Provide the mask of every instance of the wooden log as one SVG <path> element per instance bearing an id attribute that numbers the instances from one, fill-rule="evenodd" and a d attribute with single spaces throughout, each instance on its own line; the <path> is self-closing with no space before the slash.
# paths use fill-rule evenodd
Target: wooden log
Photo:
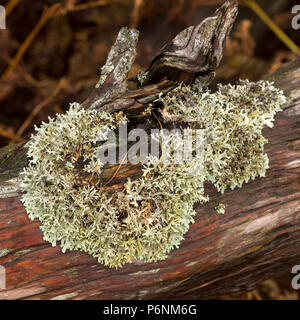
<path id="1" fill-rule="evenodd" d="M 276 117 L 275 128 L 264 130 L 264 136 L 270 140 L 266 147 L 270 162 L 270 167 L 265 178 L 257 179 L 246 184 L 240 189 L 226 191 L 222 196 L 210 185 L 205 186 L 211 198 L 209 203 L 196 207 L 198 213 L 195 219 L 179 248 L 172 251 L 166 260 L 155 263 L 146 264 L 139 261 L 129 264 L 118 270 L 106 268 L 86 253 L 66 251 L 63 255 L 59 246 L 53 247 L 43 240 L 39 221 L 30 221 L 20 200 L 18 185 L 18 173 L 26 163 L 25 153 L 27 148 L 20 144 L 0 150 L 0 265 L 5 266 L 6 278 L 6 290 L 0 290 L 0 299 L 205 299 L 243 290 L 253 290 L 259 281 L 290 272 L 293 265 L 299 264 L 300 258 L 300 90 L 300 59 L 281 68 L 269 78 L 275 81 L 276 85 L 282 88 L 290 100 Z M 219 202 L 226 203 L 226 215 L 216 215 L 214 208 Z"/>
<path id="2" fill-rule="evenodd" d="M 222 196 L 211 187 L 207 186 L 211 199 L 210 203 L 196 207 L 198 213 L 195 219 L 179 248 L 172 251 L 167 260 L 156 263 L 145 264 L 138 262 L 127 265 L 118 270 L 110 269 L 101 265 L 87 254 L 78 252 L 69 252 L 62 254 L 59 247 L 53 247 L 43 240 L 38 221 L 30 221 L 18 196 L 14 195 L 0 199 L 0 264 L 6 268 L 7 289 L 0 291 L 0 299 L 55 299 L 59 298 L 72 299 L 149 299 L 212 298 L 227 293 L 254 289 L 258 282 L 290 272 L 293 265 L 300 262 L 300 90 L 300 59 L 281 68 L 271 77 L 292 101 L 284 106 L 284 111 L 277 115 L 274 129 L 264 129 L 264 135 L 270 140 L 266 147 L 270 162 L 270 167 L 265 178 L 257 179 L 234 191 L 227 190 Z M 221 201 L 227 204 L 226 215 L 219 215 L 214 212 L 214 206 Z"/>

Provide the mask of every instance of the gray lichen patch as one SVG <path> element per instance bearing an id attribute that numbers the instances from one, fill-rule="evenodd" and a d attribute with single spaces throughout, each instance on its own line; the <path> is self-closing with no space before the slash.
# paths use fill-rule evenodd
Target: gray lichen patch
<path id="1" fill-rule="evenodd" d="M 187 163 L 164 163 L 161 158 L 150 156 L 143 166 L 141 177 L 134 181 L 128 180 L 125 184 L 123 190 L 113 193 L 107 191 L 101 182 L 93 184 L 82 182 L 80 168 L 92 177 L 100 176 L 103 166 L 97 159 L 98 142 L 107 139 L 109 129 L 116 129 L 126 118 L 91 109 L 85 110 L 80 108 L 79 104 L 72 104 L 69 111 L 64 115 L 58 115 L 56 120 L 50 119 L 48 123 L 43 123 L 28 143 L 29 166 L 22 173 L 22 200 L 31 219 L 39 218 L 44 238 L 54 246 L 59 242 L 64 253 L 67 249 L 84 251 L 97 258 L 100 263 L 110 267 L 119 267 L 134 261 L 155 262 L 166 258 L 171 250 L 178 247 L 193 220 L 195 213 L 194 204 L 210 201 L 204 190 L 204 181 L 211 181 L 221 193 L 228 187 L 233 188 L 259 176 L 264 176 L 268 165 L 268 158 L 264 151 L 266 140 L 262 135 L 263 126 L 272 126 L 275 114 L 286 100 L 282 92 L 274 87 L 272 83 L 262 81 L 255 83 L 243 80 L 237 85 L 220 86 L 215 94 L 205 91 L 202 86 L 180 86 L 159 99 L 163 106 L 161 112 L 165 121 L 180 121 L 189 124 L 191 128 L 204 130 L 203 165 L 199 166 L 200 159 L 196 158 Z M 178 145 L 179 138 L 175 136 L 172 141 L 170 151 L 175 150 Z"/>
<path id="2" fill-rule="evenodd" d="M 119 93 L 126 89 L 127 85 L 127 80 L 128 74 L 136 56 L 136 47 L 138 39 L 139 32 L 134 29 L 122 28 L 119 33 L 117 38 L 108 55 L 105 65 L 101 69 L 101 75 L 99 80 L 95 87 L 98 88 L 102 86 L 110 74 L 113 73 L 112 87 L 118 88 Z"/>
<path id="3" fill-rule="evenodd" d="M 107 62 L 101 69 L 101 75 L 99 79 L 99 80 L 95 86 L 95 88 L 99 88 L 105 81 L 107 77 L 114 69 L 114 65 L 110 62 Z"/>
<path id="4" fill-rule="evenodd" d="M 127 89 L 127 77 L 136 56 L 136 48 L 139 32 L 134 29 L 122 28 L 119 33 L 117 38 L 108 55 L 105 65 L 101 69 L 101 74 L 98 82 L 95 87 L 96 89 L 96 98 L 90 106 L 91 109 L 99 108 L 105 104 L 116 99 Z"/>

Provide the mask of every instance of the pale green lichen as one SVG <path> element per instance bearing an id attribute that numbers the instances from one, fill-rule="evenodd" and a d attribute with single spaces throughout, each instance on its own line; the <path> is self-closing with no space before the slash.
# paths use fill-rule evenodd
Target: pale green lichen
<path id="1" fill-rule="evenodd" d="M 145 83 L 149 80 L 148 76 L 149 78 L 149 71 L 144 71 L 146 72 L 139 72 L 136 77 L 136 79 L 138 83 L 139 87 L 141 87 L 145 85 Z"/>
<path id="2" fill-rule="evenodd" d="M 219 214 L 224 214 L 225 212 L 226 205 L 222 203 L 219 203 L 215 208 L 216 212 Z"/>
<path id="3" fill-rule="evenodd" d="M 262 129 L 265 125 L 272 128 L 275 114 L 281 110 L 280 106 L 286 102 L 286 98 L 281 90 L 274 87 L 272 83 L 265 81 L 253 83 L 246 80 L 241 80 L 238 85 L 219 85 L 217 92 L 211 93 L 200 87 L 192 86 L 185 86 L 179 87 L 159 99 L 163 104 L 162 114 L 166 121 L 183 121 L 200 128 L 204 128 L 205 146 L 205 174 L 206 180 L 211 181 L 222 194 L 228 186 L 232 189 L 259 176 L 263 177 L 268 167 L 268 158 L 264 151 L 264 145 L 267 141 L 262 134 Z"/>
<path id="4" fill-rule="evenodd" d="M 114 69 L 114 65 L 110 62 L 108 62 L 108 63 L 102 66 L 101 69 L 101 74 L 99 80 L 95 86 L 95 88 L 99 88 L 105 81 L 107 77 Z"/>
<path id="5" fill-rule="evenodd" d="M 163 105 L 162 114 L 166 121 L 185 121 L 193 128 L 204 129 L 204 154 L 203 165 L 198 166 L 200 161 L 196 158 L 187 163 L 175 164 L 171 162 L 167 165 L 160 159 L 150 156 L 143 167 L 142 177 L 134 181 L 128 179 L 122 191 L 112 193 L 108 191 L 100 180 L 94 185 L 90 183 L 84 184 L 81 178 L 82 171 L 93 176 L 100 176 L 102 165 L 97 158 L 98 142 L 106 139 L 109 129 L 113 129 L 127 119 L 94 110 L 82 110 L 78 104 L 73 104 L 65 115 L 58 115 L 56 120 L 49 119 L 49 123 L 43 123 L 28 144 L 28 155 L 31 159 L 29 165 L 23 172 L 22 188 L 24 192 L 22 200 L 31 219 L 39 218 L 44 239 L 51 242 L 54 247 L 59 240 L 63 253 L 67 249 L 85 251 L 97 258 L 99 262 L 111 267 L 119 267 L 136 259 L 140 259 L 149 262 L 165 259 L 172 249 L 179 246 L 196 213 L 193 207 L 196 202 L 204 203 L 209 199 L 204 193 L 204 181 L 211 181 L 221 193 L 228 187 L 234 188 L 258 176 L 263 176 L 268 166 L 268 159 L 262 148 L 266 142 L 261 133 L 263 125 L 271 127 L 276 113 L 285 101 L 283 93 L 268 82 L 251 83 L 243 80 L 238 86 L 220 86 L 216 93 L 205 92 L 196 86 L 180 86 L 160 99 Z M 170 152 L 177 148 L 178 142 L 176 136 L 172 140 Z"/>

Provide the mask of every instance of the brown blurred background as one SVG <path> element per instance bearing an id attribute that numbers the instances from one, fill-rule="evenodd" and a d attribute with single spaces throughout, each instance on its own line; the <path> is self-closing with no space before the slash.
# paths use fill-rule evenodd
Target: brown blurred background
<path id="1" fill-rule="evenodd" d="M 0 2 L 6 9 L 6 30 L 0 30 L 0 147 L 28 139 L 35 126 L 56 113 L 63 113 L 72 101 L 83 102 L 99 78 L 100 70 L 120 28 L 125 26 L 140 29 L 140 38 L 137 50 L 137 58 L 131 72 L 130 77 L 147 68 L 152 58 L 162 45 L 188 26 L 196 24 L 212 13 L 224 1 L 218 0 L 95 0 L 88 1 L 74 0 L 56 1 L 52 0 L 10 0 Z M 291 9 L 300 1 L 286 0 L 245 0 L 240 2 L 239 15 L 226 46 L 224 58 L 217 72 L 216 82 L 233 82 L 240 78 L 259 79 L 274 71 L 284 63 L 298 57 L 297 48 L 300 44 L 300 30 L 293 30 L 291 23 L 293 16 Z M 300 292 L 291 288 L 291 274 L 278 279 L 271 279 L 264 282 L 252 292 L 220 297 L 220 299 L 299 299 Z M 282 40 L 277 32 L 273 33 L 253 7 L 254 1 L 287 36 L 290 42 Z"/>

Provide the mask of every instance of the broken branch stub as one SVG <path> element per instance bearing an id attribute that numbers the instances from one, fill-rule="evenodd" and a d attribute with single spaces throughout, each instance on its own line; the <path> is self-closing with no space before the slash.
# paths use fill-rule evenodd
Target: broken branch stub
<path id="1" fill-rule="evenodd" d="M 228 0 L 210 17 L 206 18 L 201 23 L 196 26 L 192 26 L 187 28 L 181 32 L 170 42 L 166 44 L 152 61 L 149 68 L 146 73 L 143 85 L 157 82 L 166 77 L 171 80 L 190 82 L 197 76 L 204 85 L 209 85 L 214 77 L 214 71 L 218 66 L 223 56 L 223 52 L 226 38 L 230 31 L 236 18 L 238 10 L 238 4 L 236 0 Z"/>
<path id="2" fill-rule="evenodd" d="M 169 84 L 171 90 L 174 86 L 171 81 L 177 81 L 192 82 L 196 76 L 203 86 L 208 86 L 214 78 L 214 71 L 218 66 L 222 58 L 225 40 L 232 27 L 236 17 L 238 4 L 236 0 L 227 0 L 212 16 L 205 19 L 196 26 L 192 26 L 182 31 L 170 42 L 166 44 L 152 61 L 148 69 L 138 79 L 139 84 L 145 91 L 145 95 L 154 89 L 147 90 L 148 85 L 158 84 L 165 78 L 171 80 Z M 118 109 L 128 108 L 136 103 L 135 98 L 136 92 L 140 95 L 140 90 L 134 91 L 127 90 L 127 77 L 136 56 L 136 47 L 138 39 L 138 31 L 133 29 L 122 28 L 115 43 L 111 49 L 105 64 L 101 69 L 101 75 L 96 87 L 88 98 L 81 104 L 85 109 L 90 108 L 100 109 L 105 105 L 105 110 L 112 113 Z M 154 94 L 152 99 L 147 99 L 148 103 L 156 99 L 158 94 Z M 115 100 L 120 107 L 116 106 Z"/>
<path id="3" fill-rule="evenodd" d="M 136 46 L 138 39 L 139 32 L 137 30 L 124 27 L 120 31 L 116 40 L 110 51 L 105 64 L 101 69 L 101 76 L 92 93 L 81 105 L 86 109 L 89 108 L 96 109 L 107 103 L 116 99 L 124 93 L 127 89 L 127 77 L 136 56 Z"/>

